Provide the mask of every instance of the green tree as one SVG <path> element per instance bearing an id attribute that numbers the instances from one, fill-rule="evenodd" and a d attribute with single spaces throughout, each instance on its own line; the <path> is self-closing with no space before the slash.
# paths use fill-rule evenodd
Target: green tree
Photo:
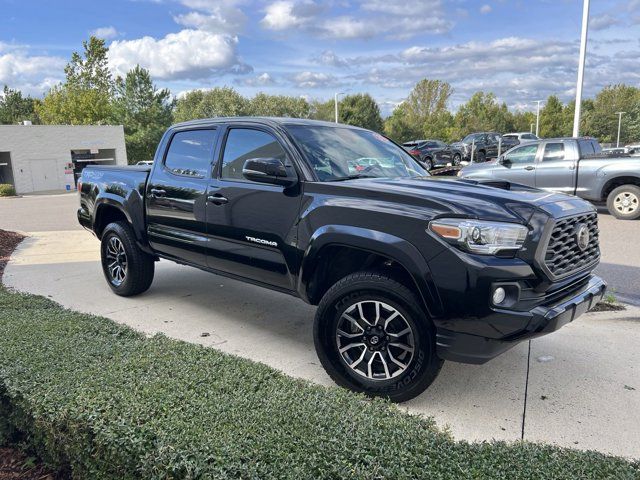
<path id="1" fill-rule="evenodd" d="M 563 105 L 557 96 L 551 94 L 548 98 L 544 106 L 540 112 L 540 123 L 539 132 L 540 136 L 546 138 L 564 136 L 568 134 L 565 130 L 563 109 Z"/>
<path id="2" fill-rule="evenodd" d="M 479 91 L 475 93 L 468 102 L 459 107 L 454 118 L 454 129 L 456 138 L 461 138 L 470 133 L 484 131 L 490 131 L 505 132 L 512 131 L 514 126 L 513 117 L 509 111 L 505 103 L 499 104 L 494 94 Z"/>
<path id="3" fill-rule="evenodd" d="M 29 96 L 24 97 L 21 91 L 12 89 L 5 85 L 0 97 L 0 124 L 16 124 L 28 119 L 34 123 L 39 123 L 35 110 L 36 105 L 38 101 Z"/>
<path id="4" fill-rule="evenodd" d="M 395 108 L 390 116 L 384 121 L 384 131 L 387 136 L 397 142 L 402 143 L 413 140 L 419 139 L 422 135 L 421 129 L 419 124 L 410 122 L 407 112 L 407 107 L 405 103 L 402 103 Z"/>
<path id="5" fill-rule="evenodd" d="M 309 103 L 306 99 L 299 97 L 280 95 L 270 95 L 261 92 L 248 101 L 247 114 L 259 116 L 289 117 L 300 118 L 309 118 L 311 111 L 311 107 Z"/>
<path id="6" fill-rule="evenodd" d="M 512 113 L 512 117 L 513 131 L 518 132 L 527 132 L 531 131 L 534 132 L 536 117 L 535 113 L 528 111 L 517 111 L 514 113 Z"/>
<path id="7" fill-rule="evenodd" d="M 636 121 L 634 116 L 637 109 L 635 108 L 640 100 L 640 90 L 635 87 L 621 84 L 607 86 L 598 93 L 593 102 L 593 112 L 589 122 L 589 134 L 597 138 L 603 143 L 615 143 L 617 138 L 618 116 L 615 112 L 624 111 L 620 140 L 622 144 L 630 142 L 633 136 L 628 126 Z"/>
<path id="8" fill-rule="evenodd" d="M 98 90 L 108 95 L 113 91 L 114 86 L 114 82 L 108 66 L 108 48 L 104 40 L 91 35 L 88 41 L 83 41 L 83 55 L 77 52 L 73 52 L 69 63 L 65 66 L 66 86 L 73 88 L 84 89 L 93 89 Z"/>
<path id="9" fill-rule="evenodd" d="M 115 84 L 115 98 L 113 104 L 113 122 L 124 126 L 128 160 L 132 163 L 143 160 L 152 160 L 155 150 L 165 130 L 172 123 L 172 110 L 173 104 L 169 90 L 165 89 L 160 90 L 154 85 L 148 70 L 138 66 L 129 71 L 124 79 L 117 77 Z"/>
<path id="10" fill-rule="evenodd" d="M 310 105 L 311 108 L 310 117 L 316 120 L 331 121 L 335 121 L 334 98 L 326 101 L 317 100 L 313 100 Z"/>
<path id="11" fill-rule="evenodd" d="M 357 126 L 379 132 L 383 131 L 383 122 L 378 104 L 375 101 L 369 94 L 355 94 L 345 96 L 339 104 L 339 121 L 345 124 Z"/>
<path id="12" fill-rule="evenodd" d="M 249 110 L 249 102 L 234 89 L 229 87 L 216 87 L 208 91 L 196 90 L 189 92 L 183 97 L 177 100 L 174 115 L 175 121 L 180 122 L 195 119 L 229 116 L 239 116 L 246 115 Z"/>
<path id="13" fill-rule="evenodd" d="M 53 87 L 36 110 L 43 123 L 48 124 L 69 124 L 73 125 L 106 124 L 112 116 L 111 105 L 114 83 L 107 65 L 107 55 L 108 51 L 104 41 L 93 36 L 87 41 L 83 42 L 84 51 L 82 55 L 77 52 L 73 53 L 70 61 L 65 68 L 66 79 L 64 84 Z"/>

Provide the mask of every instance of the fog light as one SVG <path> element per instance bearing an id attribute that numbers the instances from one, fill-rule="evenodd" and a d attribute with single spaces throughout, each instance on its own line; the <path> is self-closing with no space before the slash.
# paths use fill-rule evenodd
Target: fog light
<path id="1" fill-rule="evenodd" d="M 505 288 L 499 287 L 494 290 L 492 298 L 493 304 L 498 305 L 502 303 L 505 300 L 506 296 Z"/>

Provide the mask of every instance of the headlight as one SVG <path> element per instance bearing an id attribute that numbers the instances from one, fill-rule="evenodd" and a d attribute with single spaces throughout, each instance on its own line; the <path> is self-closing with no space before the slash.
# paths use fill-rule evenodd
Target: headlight
<path id="1" fill-rule="evenodd" d="M 490 255 L 506 250 L 515 251 L 521 249 L 527 236 L 528 230 L 525 226 L 511 223 L 495 222 L 468 219 L 444 218 L 429 222 L 429 229 L 449 243 L 469 252 Z"/>

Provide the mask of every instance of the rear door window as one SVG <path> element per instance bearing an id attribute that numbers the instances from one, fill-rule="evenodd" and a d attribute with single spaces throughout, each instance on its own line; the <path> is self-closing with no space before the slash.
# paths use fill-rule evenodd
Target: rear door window
<path id="1" fill-rule="evenodd" d="M 174 134 L 165 158 L 164 166 L 170 172 L 177 175 L 196 177 L 204 177 L 207 173 L 212 162 L 216 131 L 213 129 L 200 129 L 198 130 L 180 131 Z"/>
<path id="2" fill-rule="evenodd" d="M 595 151 L 593 147 L 592 141 L 588 140 L 579 140 L 578 143 L 581 157 L 582 156 L 594 155 Z"/>
<path id="3" fill-rule="evenodd" d="M 546 143 L 545 147 L 542 161 L 560 161 L 565 159 L 565 151 L 563 143 Z"/>

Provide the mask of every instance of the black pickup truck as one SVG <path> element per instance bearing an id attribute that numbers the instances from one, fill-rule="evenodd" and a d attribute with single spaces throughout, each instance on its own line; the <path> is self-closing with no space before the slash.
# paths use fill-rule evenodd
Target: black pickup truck
<path id="1" fill-rule="evenodd" d="M 152 166 L 115 167 L 89 166 L 81 174 L 79 222 L 101 239 L 101 257 L 105 278 L 115 294 L 127 296 L 145 292 L 153 281 L 155 260 L 166 259 L 287 293 L 318 307 L 314 327 L 315 346 L 322 364 L 336 382 L 351 389 L 402 401 L 415 397 L 434 381 L 444 360 L 481 364 L 524 340 L 555 331 L 592 307 L 604 295 L 605 283 L 592 273 L 600 258 L 595 207 L 579 198 L 498 181 L 433 178 L 401 147 L 377 133 L 351 126 L 297 119 L 219 118 L 179 124 L 170 128 L 161 141 Z"/>

